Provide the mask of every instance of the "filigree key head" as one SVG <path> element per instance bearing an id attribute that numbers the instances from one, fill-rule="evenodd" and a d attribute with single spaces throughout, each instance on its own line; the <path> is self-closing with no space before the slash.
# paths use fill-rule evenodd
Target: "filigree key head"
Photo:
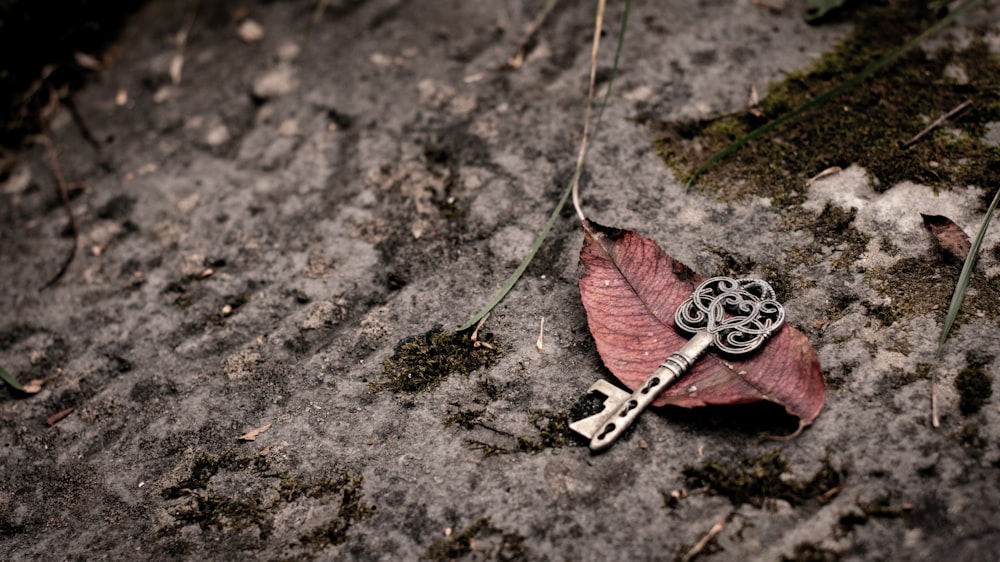
<path id="1" fill-rule="evenodd" d="M 689 333 L 707 332 L 713 335 L 713 345 L 720 352 L 736 355 L 745 354 L 758 348 L 766 339 L 783 325 L 785 316 L 783 306 L 776 300 L 773 288 L 765 281 L 758 279 L 735 279 L 727 277 L 714 277 L 701 283 L 675 311 L 675 323 L 678 328 Z"/>

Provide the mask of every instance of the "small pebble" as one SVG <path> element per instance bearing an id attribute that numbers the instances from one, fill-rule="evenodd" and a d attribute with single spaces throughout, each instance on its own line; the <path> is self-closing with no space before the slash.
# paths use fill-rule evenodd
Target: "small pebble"
<path id="1" fill-rule="evenodd" d="M 205 138 L 205 143 L 212 147 L 216 147 L 222 145 L 230 139 L 230 134 L 227 127 L 223 123 L 211 129 L 206 135 Z"/>
<path id="2" fill-rule="evenodd" d="M 237 34 L 241 40 L 247 43 L 252 43 L 260 41 L 264 35 L 264 28 L 259 23 L 252 19 L 246 19 L 237 27 Z"/>

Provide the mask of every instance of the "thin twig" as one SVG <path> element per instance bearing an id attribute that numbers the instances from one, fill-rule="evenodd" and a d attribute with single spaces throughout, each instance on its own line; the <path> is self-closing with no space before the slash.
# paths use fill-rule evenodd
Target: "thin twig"
<path id="1" fill-rule="evenodd" d="M 936 428 L 940 428 L 940 421 L 938 407 L 937 392 L 936 394 L 937 379 L 936 372 L 932 372 L 930 384 L 931 384 L 930 392 L 931 404 L 931 415 L 932 427 Z"/>
<path id="2" fill-rule="evenodd" d="M 330 2 L 330 0 L 317 0 L 312 16 L 311 21 L 312 24 L 318 23 Z"/>
<path id="3" fill-rule="evenodd" d="M 43 145 L 65 209 L 73 239 L 73 246 L 57 273 L 38 290 L 42 291 L 55 284 L 66 272 L 77 254 L 79 243 L 79 234 L 69 195 L 69 191 L 58 162 L 58 154 L 49 135 L 43 133 L 35 137 L 36 141 Z"/>
<path id="4" fill-rule="evenodd" d="M 806 181 L 806 187 L 811 185 L 820 179 L 834 174 L 840 174 L 844 170 L 839 166 L 833 166 L 825 169 Z"/>
<path id="5" fill-rule="evenodd" d="M 735 511 L 731 511 L 714 524 L 710 530 L 681 558 L 681 562 L 689 562 L 699 555 L 707 546 L 724 528 L 726 524 L 732 517 Z"/>
<path id="6" fill-rule="evenodd" d="M 909 140 L 903 144 L 902 148 L 908 148 L 914 144 L 928 133 L 940 125 L 946 120 L 968 107 L 973 103 L 971 98 L 966 100 L 948 112 L 941 116 Z"/>
<path id="7" fill-rule="evenodd" d="M 788 435 L 770 435 L 762 437 L 758 442 L 760 443 L 769 442 L 788 442 L 800 436 L 808 424 L 803 424 L 800 419 L 797 429 L 792 433 Z"/>
<path id="8" fill-rule="evenodd" d="M 539 353 L 544 353 L 543 341 L 544 325 L 544 317 L 541 317 L 540 322 L 538 337 L 536 341 L 536 348 Z"/>
<path id="9" fill-rule="evenodd" d="M 509 68 L 516 69 L 520 68 L 523 64 L 527 53 L 527 48 L 557 4 L 560 0 L 549 0 L 542 10 L 529 25 L 522 38 L 514 55 L 509 58 L 506 63 Z"/>
<path id="10" fill-rule="evenodd" d="M 606 0 L 599 0 L 595 23 L 594 36 L 592 46 L 590 76 L 583 131 L 576 166 L 578 170 L 582 169 L 588 146 L 588 137 L 593 101 L 596 78 L 597 59 Z M 579 196 L 579 173 L 573 177 L 572 190 L 572 200 L 578 217 L 582 222 L 586 219 L 581 207 Z"/>
<path id="11" fill-rule="evenodd" d="M 482 342 L 478 340 L 478 333 L 480 329 L 487 319 L 489 315 L 488 312 L 478 323 L 475 328 L 470 337 L 474 347 L 485 347 L 488 349 L 496 349 L 493 345 L 487 342 Z"/>
<path id="12" fill-rule="evenodd" d="M 91 130 L 84 120 L 76 104 L 71 96 L 67 96 L 62 99 L 63 105 L 67 107 L 73 120 L 85 141 L 92 146 L 95 150 L 100 151 L 100 142 L 94 136 Z"/>
<path id="13" fill-rule="evenodd" d="M 175 36 L 175 52 L 170 62 L 169 72 L 173 85 L 179 85 L 181 81 L 181 75 L 183 66 L 187 40 L 195 21 L 199 4 L 199 0 L 194 0 L 192 8 L 182 27 Z"/>

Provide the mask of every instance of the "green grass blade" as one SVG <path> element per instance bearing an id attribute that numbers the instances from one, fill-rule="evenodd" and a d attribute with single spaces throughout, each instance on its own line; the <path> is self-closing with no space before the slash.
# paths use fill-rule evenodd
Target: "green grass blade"
<path id="1" fill-rule="evenodd" d="M 1000 189 L 998 189 L 986 213 L 983 221 L 977 233 L 964 264 L 949 306 L 939 340 L 938 355 L 942 353 L 944 345 L 953 326 L 967 291 L 986 231 L 1000 200 Z"/>
<path id="2" fill-rule="evenodd" d="M 14 376 L 7 372 L 0 366 L 0 379 L 9 386 L 14 389 L 20 392 L 25 392 L 24 388 Z"/>
<path id="3" fill-rule="evenodd" d="M 466 322 L 458 328 L 458 332 L 470 329 L 502 301 L 522 276 L 552 229 L 582 172 L 583 163 L 592 145 L 592 139 L 596 136 L 600 126 L 603 113 L 609 99 L 613 83 L 617 72 L 631 6 L 631 0 L 626 0 L 618 35 L 617 44 L 613 65 L 608 81 L 608 86 L 595 118 L 593 134 L 586 143 L 584 151 L 584 157 L 580 159 L 572 177 L 551 214 L 543 230 L 539 233 L 529 251 L 518 267 L 486 305 Z"/>
<path id="4" fill-rule="evenodd" d="M 690 173 L 683 181 L 688 188 L 708 169 L 743 146 L 807 111 L 830 100 L 844 91 L 857 85 L 885 67 L 894 63 L 925 40 L 935 35 L 950 24 L 957 18 L 982 1 L 980 0 L 968 0 L 929 28 L 902 46 L 873 62 L 857 74 L 799 107 L 752 131 L 745 136 L 731 143 L 713 155 L 703 164 Z"/>

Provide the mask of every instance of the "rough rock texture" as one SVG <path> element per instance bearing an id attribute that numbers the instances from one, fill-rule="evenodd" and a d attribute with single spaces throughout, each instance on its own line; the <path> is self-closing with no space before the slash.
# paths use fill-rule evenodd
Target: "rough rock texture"
<path id="1" fill-rule="evenodd" d="M 313 22 L 314 1 L 256 3 L 251 15 L 264 29 L 259 41 L 241 41 L 235 2 L 203 2 L 187 40 L 180 84 L 170 80 L 174 35 L 187 18 L 176 2 L 154 1 L 132 17 L 118 46 L 119 60 L 75 97 L 81 114 L 101 146 L 94 150 L 66 114 L 56 119 L 52 131 L 66 179 L 87 184 L 72 204 L 80 226 L 81 252 L 60 283 L 39 293 L 69 249 L 65 217 L 41 148 L 29 149 L 0 189 L 0 309 L 0 366 L 26 380 L 59 374 L 29 399 L 0 394 L 0 548 L 8 559 L 399 559 L 433 558 L 587 560 L 668 559 L 685 554 L 722 517 L 728 523 L 700 556 L 706 560 L 768 560 L 813 555 L 848 559 L 986 560 L 1000 547 L 1000 414 L 989 395 L 1000 352 L 996 314 L 970 309 L 939 360 L 934 351 L 953 276 L 941 280 L 941 299 L 900 317 L 878 316 L 892 297 L 865 273 L 938 251 L 918 213 L 946 215 L 971 232 L 980 222 L 982 185 L 942 191 L 905 183 L 878 194 L 858 166 L 814 183 L 801 211 L 819 215 L 828 204 L 857 209 L 852 226 L 869 238 L 864 252 L 842 263 L 843 247 L 825 245 L 813 264 L 783 267 L 788 249 L 808 241 L 811 232 L 790 229 L 765 198 L 726 203 L 682 186 L 654 152 L 650 131 L 634 118 L 688 119 L 741 109 L 749 92 L 809 64 L 849 32 L 848 25 L 807 26 L 795 1 L 776 11 L 747 1 L 636 3 L 618 80 L 583 179 L 584 209 L 599 222 L 643 232 L 696 271 L 712 275 L 723 263 L 717 248 L 733 248 L 788 279 L 788 315 L 818 350 L 829 388 L 826 409 L 804 434 L 789 443 L 760 443 L 761 436 L 789 431 L 789 421 L 770 408 L 647 412 L 624 441 L 597 457 L 559 431 L 559 419 L 604 371 L 588 331 L 576 284 L 581 228 L 566 211 L 525 277 L 481 328 L 504 347 L 492 366 L 447 377 L 427 392 L 371 392 L 400 341 L 440 326 L 455 327 L 482 305 L 523 256 L 572 172 L 582 120 L 593 13 L 591 3 L 560 3 L 520 70 L 501 69 L 543 1 L 336 0 Z M 814 494 L 741 502 L 697 488 L 683 469 L 752 463 L 778 450 L 783 461 L 773 481 L 803 485 L 821 473 L 836 475 Z M 955 379 L 968 369 L 986 403 L 965 414 Z M 600 69 L 610 69 L 620 4 L 610 3 Z M 972 13 L 942 41 L 961 40 L 963 28 L 996 16 L 995 6 Z M 996 233 L 988 236 L 981 267 L 996 284 Z M 931 381 L 935 381 L 942 427 L 930 426 Z M 50 428 L 45 418 L 68 407 L 74 411 Z M 250 442 L 237 437 L 268 423 L 274 424 Z M 534 346 L 544 316 L 544 354 Z"/>

